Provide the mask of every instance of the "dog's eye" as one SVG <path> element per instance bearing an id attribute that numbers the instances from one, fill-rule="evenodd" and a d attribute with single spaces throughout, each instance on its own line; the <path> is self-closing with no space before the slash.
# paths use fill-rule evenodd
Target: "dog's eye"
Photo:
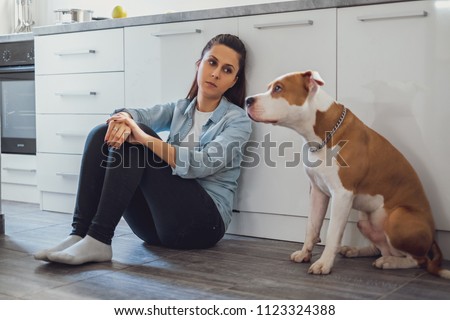
<path id="1" fill-rule="evenodd" d="M 275 85 L 273 89 L 274 94 L 275 93 L 278 93 L 282 91 L 282 87 L 279 85 Z"/>

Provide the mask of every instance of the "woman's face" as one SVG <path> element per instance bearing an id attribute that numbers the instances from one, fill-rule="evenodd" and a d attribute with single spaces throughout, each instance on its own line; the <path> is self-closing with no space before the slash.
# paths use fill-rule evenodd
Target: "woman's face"
<path id="1" fill-rule="evenodd" d="M 198 65 L 198 70 L 197 81 L 199 89 L 198 94 L 203 96 L 208 99 L 212 99 L 217 100 L 221 98 L 225 92 L 235 84 L 237 80 L 237 76 L 239 69 L 239 54 L 232 49 L 224 45 L 218 44 L 213 46 L 206 53 Z"/>

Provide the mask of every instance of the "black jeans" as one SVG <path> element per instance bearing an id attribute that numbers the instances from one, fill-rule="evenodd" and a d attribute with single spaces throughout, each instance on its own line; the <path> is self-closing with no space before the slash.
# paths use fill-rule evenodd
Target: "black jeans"
<path id="1" fill-rule="evenodd" d="M 136 235 L 147 243 L 182 249 L 206 248 L 214 245 L 224 236 L 225 228 L 221 216 L 213 200 L 195 179 L 185 179 L 173 174 L 169 165 L 158 157 L 146 146 L 124 143 L 120 149 L 110 149 L 104 141 L 107 125 L 103 124 L 94 128 L 87 137 L 81 165 L 81 169 L 71 234 L 83 237 L 87 234 L 103 243 L 110 244 L 116 227 L 122 216 Z M 143 130 L 153 136 L 158 137 L 154 131 L 144 125 L 140 125 Z"/>

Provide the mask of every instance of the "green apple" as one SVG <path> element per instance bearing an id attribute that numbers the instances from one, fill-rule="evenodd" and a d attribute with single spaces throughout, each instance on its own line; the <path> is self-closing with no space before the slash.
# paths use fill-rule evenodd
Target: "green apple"
<path id="1" fill-rule="evenodd" d="M 127 13 L 122 6 L 118 5 L 114 7 L 112 13 L 112 18 L 125 18 L 127 17 Z"/>

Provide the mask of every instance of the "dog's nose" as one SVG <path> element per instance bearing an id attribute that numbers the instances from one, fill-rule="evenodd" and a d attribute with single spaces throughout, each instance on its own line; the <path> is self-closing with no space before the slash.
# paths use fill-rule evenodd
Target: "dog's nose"
<path id="1" fill-rule="evenodd" d="M 247 107 L 249 107 L 254 103 L 255 99 L 256 98 L 250 97 L 248 97 L 245 101 Z"/>

